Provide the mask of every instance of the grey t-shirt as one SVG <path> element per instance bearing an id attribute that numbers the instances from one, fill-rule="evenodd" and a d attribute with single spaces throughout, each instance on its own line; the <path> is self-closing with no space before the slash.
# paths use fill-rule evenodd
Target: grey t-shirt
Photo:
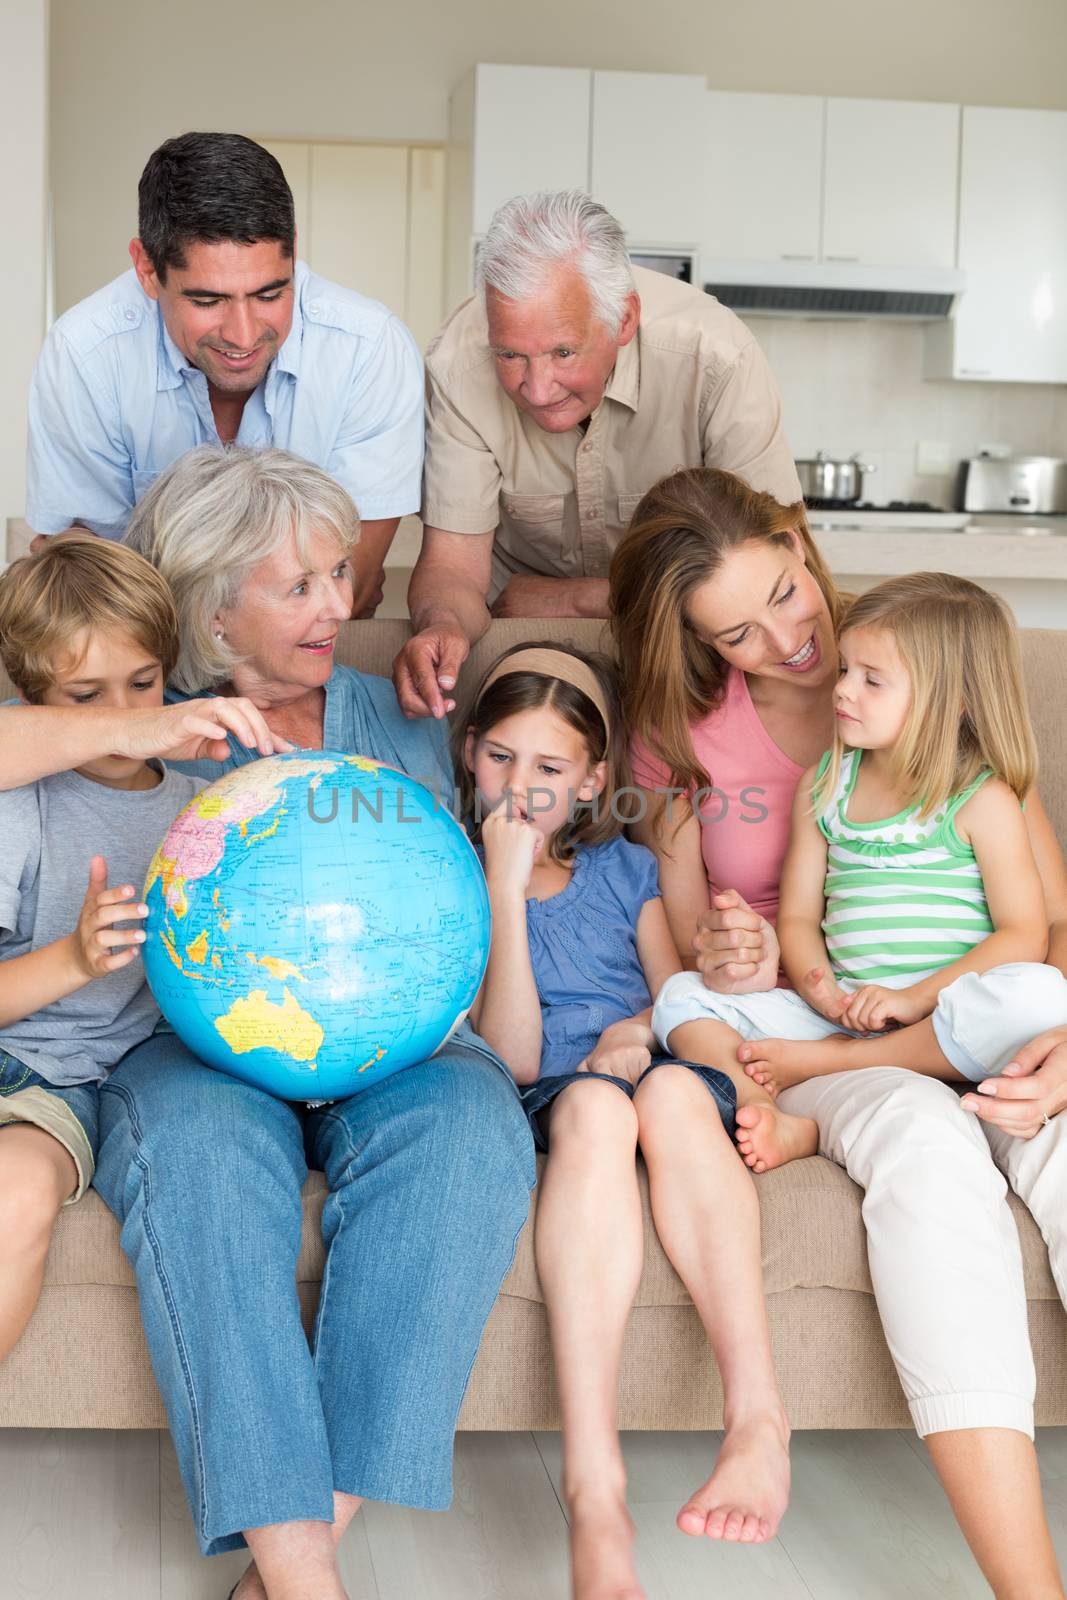
<path id="1" fill-rule="evenodd" d="M 153 790 L 116 790 L 69 771 L 0 794 L 0 961 L 27 954 L 74 932 L 84 899 L 92 856 L 101 854 L 107 862 L 109 887 L 132 883 L 139 898 L 151 859 L 175 816 L 205 782 L 153 762 L 163 779 Z M 122 969 L 89 982 L 79 990 L 0 1031 L 1 1048 L 57 1086 L 102 1080 L 127 1051 L 150 1036 L 160 1015 L 138 958 Z"/>

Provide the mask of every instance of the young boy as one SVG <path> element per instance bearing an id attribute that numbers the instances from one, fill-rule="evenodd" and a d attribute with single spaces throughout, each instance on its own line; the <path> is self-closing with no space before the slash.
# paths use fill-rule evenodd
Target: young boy
<path id="1" fill-rule="evenodd" d="M 137 901 L 152 855 L 173 819 L 204 782 L 164 768 L 161 762 L 113 754 L 0 795 L 0 1281 L 0 1360 L 15 1346 L 37 1303 L 51 1234 L 60 1208 L 81 1198 L 93 1175 L 97 1140 L 97 1086 L 127 1051 L 150 1036 L 160 1016 L 138 960 L 145 906 Z M 117 708 L 162 706 L 164 685 L 178 652 L 177 618 L 168 586 L 152 566 L 130 548 L 85 534 L 53 539 L 42 552 L 17 561 L 0 578 L 0 659 L 23 699 L 29 703 Z"/>

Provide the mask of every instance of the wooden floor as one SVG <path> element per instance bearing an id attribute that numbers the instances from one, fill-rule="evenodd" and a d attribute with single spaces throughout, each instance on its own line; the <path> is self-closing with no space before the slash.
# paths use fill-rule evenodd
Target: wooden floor
<path id="1" fill-rule="evenodd" d="M 904 1432 L 799 1433 L 793 1444 L 794 1495 L 778 1540 L 761 1548 L 738 1549 L 688 1539 L 674 1530 L 674 1513 L 692 1488 L 706 1476 L 718 1437 L 710 1434 L 629 1434 L 625 1440 L 641 1572 L 650 1600 L 908 1600 L 968 1600 L 989 1595 L 956 1529 L 921 1443 Z M 162 1433 L 0 1432 L 0 1600 L 223 1600 L 244 1564 L 243 1555 L 199 1558 L 169 1436 Z M 460 1434 L 457 1443 L 455 1504 L 443 1515 L 370 1504 L 351 1527 L 341 1551 L 351 1600 L 567 1600 L 566 1524 L 558 1496 L 559 1438 L 556 1434 Z M 1067 1571 L 1067 1428 L 1039 1434 L 1039 1450 L 1050 1516 L 1062 1563 Z"/>

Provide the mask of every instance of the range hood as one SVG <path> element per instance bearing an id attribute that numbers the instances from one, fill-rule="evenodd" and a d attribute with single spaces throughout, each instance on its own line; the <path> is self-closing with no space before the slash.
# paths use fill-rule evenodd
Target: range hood
<path id="1" fill-rule="evenodd" d="M 948 318 L 966 283 L 966 274 L 958 269 L 939 267 L 878 267 L 861 263 L 835 262 L 747 262 L 704 258 L 701 275 L 704 288 L 737 314 L 769 315 L 816 318 L 890 318 L 914 321 L 933 321 Z"/>

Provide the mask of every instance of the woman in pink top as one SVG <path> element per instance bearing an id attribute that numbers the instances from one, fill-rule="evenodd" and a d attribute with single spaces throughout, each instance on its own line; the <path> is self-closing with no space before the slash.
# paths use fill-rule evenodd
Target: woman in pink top
<path id="1" fill-rule="evenodd" d="M 793 794 L 801 774 L 832 742 L 831 692 L 839 669 L 835 633 L 841 600 L 806 527 L 802 503 L 785 507 L 722 470 L 694 469 L 670 475 L 644 497 L 611 566 L 611 602 L 636 774 L 646 805 L 636 836 L 656 852 L 667 915 L 681 956 L 719 993 L 769 989 L 778 981 L 778 948 L 773 926 Z M 891 1067 L 817 1078 L 779 1097 L 785 1111 L 818 1123 L 821 1153 L 840 1163 L 863 1188 L 870 1270 L 884 1330 L 911 1411 L 976 1559 L 999 1600 L 1063 1599 L 1064 1591 L 1046 1523 L 1032 1438 L 1034 1382 L 1019 1243 L 998 1165 L 1033 1212 L 1056 1260 L 1062 1258 L 1067 1203 L 1067 1055 L 1067 1030 L 1060 1019 L 1021 1053 L 1020 1074 L 987 1082 L 961 1099 L 945 1084 Z M 1050 923 L 1049 961 L 1067 971 L 1067 870 L 1047 816 L 1035 791 L 1026 805 L 1031 843 L 1045 889 Z"/>

